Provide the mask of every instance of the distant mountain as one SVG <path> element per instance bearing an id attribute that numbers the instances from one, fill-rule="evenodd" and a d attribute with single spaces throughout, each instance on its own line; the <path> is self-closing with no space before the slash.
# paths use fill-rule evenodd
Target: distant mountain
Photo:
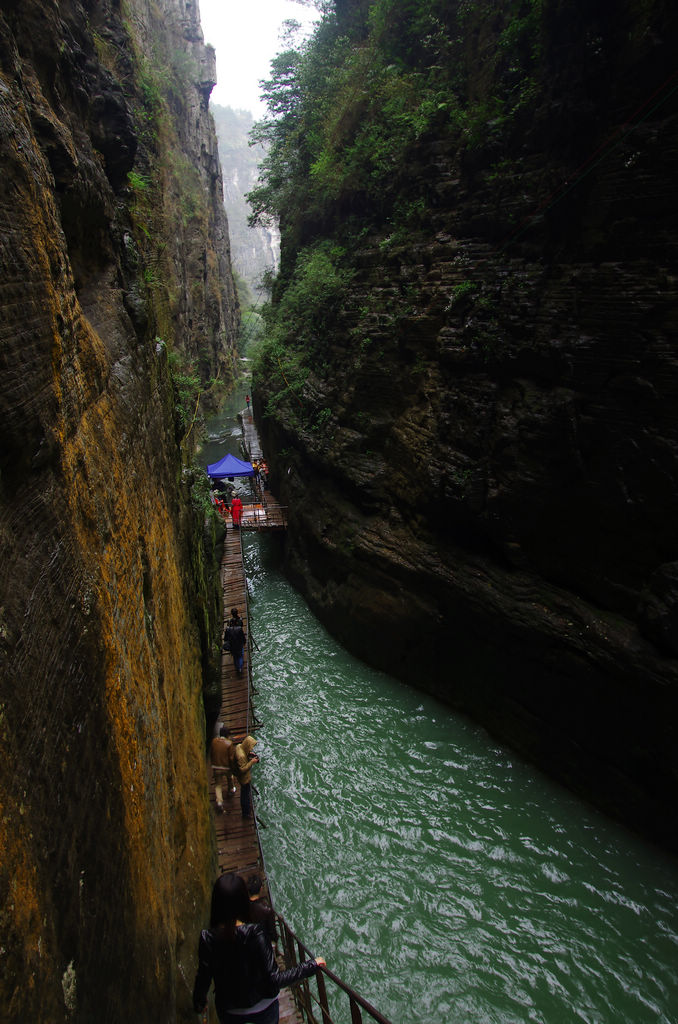
<path id="1" fill-rule="evenodd" d="M 277 228 L 248 227 L 247 219 L 251 211 L 244 195 L 252 189 L 258 178 L 258 167 L 265 149 L 260 145 L 250 147 L 249 134 L 254 122 L 252 114 L 248 111 L 211 104 L 210 108 L 215 122 L 224 188 L 224 200 L 228 216 L 232 258 L 235 267 L 257 298 L 261 294 L 260 283 L 265 270 L 277 271 L 279 260 L 279 233 Z"/>

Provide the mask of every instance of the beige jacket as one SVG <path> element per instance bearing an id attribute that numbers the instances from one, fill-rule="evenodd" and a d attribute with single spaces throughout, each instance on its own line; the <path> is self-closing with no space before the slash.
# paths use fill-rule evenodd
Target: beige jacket
<path id="1" fill-rule="evenodd" d="M 253 750 L 257 742 L 255 738 L 248 734 L 241 743 L 236 745 L 234 750 L 235 760 L 237 768 L 239 781 L 243 785 L 251 782 L 251 760 L 249 755 Z"/>
<path id="2" fill-rule="evenodd" d="M 233 748 L 233 744 L 231 740 L 225 737 L 217 736 L 212 740 L 210 748 L 210 757 L 212 766 L 222 768 L 231 768 L 232 764 Z"/>

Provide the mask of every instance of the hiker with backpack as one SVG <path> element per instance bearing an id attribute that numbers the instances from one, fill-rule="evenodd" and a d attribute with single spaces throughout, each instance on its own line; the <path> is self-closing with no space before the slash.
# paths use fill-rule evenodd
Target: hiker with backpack
<path id="1" fill-rule="evenodd" d="M 224 809 L 223 796 L 223 789 L 225 784 L 227 797 L 236 792 L 235 775 L 233 769 L 233 749 L 234 745 L 231 738 L 229 729 L 222 725 L 217 736 L 213 738 L 210 748 L 210 759 L 213 771 L 215 787 L 216 808 L 218 813 L 222 813 Z"/>
<path id="2" fill-rule="evenodd" d="M 236 776 L 240 784 L 240 796 L 241 810 L 243 818 L 249 818 L 252 812 L 251 791 L 251 765 L 259 762 L 259 757 L 253 753 L 257 741 L 255 737 L 248 735 L 239 743 L 235 747 L 233 751 L 233 765 Z"/>
<path id="3" fill-rule="evenodd" d="M 244 652 L 246 641 L 246 636 L 244 629 L 242 619 L 236 616 L 230 619 L 224 632 L 223 645 L 223 651 L 232 655 L 235 668 L 238 674 L 242 674 L 244 662 Z M 237 609 L 232 609 L 234 611 L 237 613 Z"/>

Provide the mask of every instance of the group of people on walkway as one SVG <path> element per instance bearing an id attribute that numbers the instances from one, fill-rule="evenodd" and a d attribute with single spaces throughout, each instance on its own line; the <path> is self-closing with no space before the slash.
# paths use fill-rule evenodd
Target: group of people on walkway
<path id="1" fill-rule="evenodd" d="M 243 504 L 241 498 L 236 494 L 232 497 L 230 507 L 225 499 L 218 495 L 213 493 L 212 500 L 215 507 L 226 524 L 227 518 L 230 514 L 234 528 L 239 529 L 242 523 L 243 511 Z"/>
<path id="2" fill-rule="evenodd" d="M 261 898 L 261 878 L 253 875 L 247 882 L 238 874 L 228 873 L 219 876 L 212 889 L 209 928 L 201 931 L 198 948 L 198 965 L 193 992 L 193 1006 L 196 1013 L 205 1014 L 209 989 L 214 983 L 215 1005 L 220 1024 L 279 1024 L 279 991 L 313 975 L 326 963 L 322 957 L 307 960 L 287 970 L 279 970 L 273 946 L 276 940 L 275 918 L 270 906 Z M 217 812 L 223 813 L 225 799 L 233 798 L 239 784 L 242 819 L 252 818 L 252 766 L 260 761 L 254 750 L 258 740 L 253 736 L 234 737 L 225 725 L 221 725 L 210 746 L 210 759 L 213 771 Z M 222 650 L 231 654 L 238 675 L 243 672 L 246 637 L 243 620 L 234 606 L 224 632 Z M 232 499 L 230 510 L 234 527 L 240 527 L 243 502 L 236 496 Z M 215 505 L 224 517 L 229 509 L 223 500 L 215 498 Z M 256 476 L 260 480 L 261 468 L 259 464 Z"/>
<path id="3" fill-rule="evenodd" d="M 232 797 L 236 791 L 236 780 L 239 784 L 241 812 L 243 818 L 250 818 L 252 814 L 251 781 L 251 771 L 252 765 L 259 762 L 259 757 L 253 752 L 257 742 L 255 737 L 247 735 L 239 740 L 233 738 L 228 728 L 222 725 L 217 736 L 213 738 L 210 748 L 210 759 L 214 775 L 216 804 L 218 813 L 224 813 L 224 788 L 228 797 Z"/>
<path id="4" fill-rule="evenodd" d="M 307 960 L 287 970 L 279 970 L 274 947 L 277 938 L 274 913 L 267 901 L 261 897 L 261 877 L 253 874 L 246 882 L 239 874 L 229 873 L 218 877 L 212 891 L 209 928 L 201 931 L 198 948 L 198 963 L 193 992 L 193 1006 L 196 1013 L 205 1013 L 209 989 L 214 983 L 215 1005 L 220 1024 L 279 1024 L 279 991 L 315 974 L 326 961 L 321 957 Z M 249 734 L 239 740 L 222 724 L 210 745 L 210 758 L 214 775 L 217 812 L 224 813 L 224 799 L 233 798 L 239 783 L 241 812 L 243 820 L 252 817 L 251 776 L 252 766 L 260 761 L 254 750 L 258 740 Z M 231 608 L 231 621 L 242 623 L 236 608 Z"/>
<path id="5" fill-rule="evenodd" d="M 221 724 L 217 735 L 211 740 L 210 757 L 214 775 L 217 812 L 222 813 L 224 809 L 224 787 L 228 796 L 232 796 L 236 791 L 236 782 L 239 782 L 241 810 L 244 818 L 250 817 L 252 812 L 251 789 L 251 766 L 260 759 L 253 753 L 257 740 L 248 734 L 236 742 L 232 736 L 229 729 Z M 239 675 L 243 673 L 246 638 L 243 620 L 237 607 L 231 607 L 224 634 L 222 652 L 231 654 L 236 671 Z"/>
<path id="6" fill-rule="evenodd" d="M 193 992 L 193 1007 L 198 1014 L 205 1011 L 210 985 L 214 983 L 216 1009 L 220 1024 L 278 1024 L 279 1018 L 278 991 L 315 974 L 326 963 L 322 957 L 307 960 L 283 972 L 277 965 L 270 932 L 263 921 L 267 918 L 270 927 L 273 915 L 251 896 L 246 882 L 239 874 L 227 873 L 216 880 L 212 891 L 209 928 L 201 931 L 198 950 L 198 965 Z"/>
<path id="7" fill-rule="evenodd" d="M 268 467 L 266 462 L 262 459 L 258 459 L 254 458 L 252 462 L 253 475 L 255 490 L 268 490 Z"/>

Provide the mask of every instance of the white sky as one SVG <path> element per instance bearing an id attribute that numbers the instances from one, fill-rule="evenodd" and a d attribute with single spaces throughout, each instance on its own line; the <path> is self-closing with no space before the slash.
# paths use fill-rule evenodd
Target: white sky
<path id="1" fill-rule="evenodd" d="M 199 0 L 201 20 L 205 42 L 213 45 L 216 51 L 217 83 L 211 94 L 211 100 L 220 105 L 251 111 L 256 118 L 262 117 L 266 110 L 259 98 L 259 80 L 270 78 L 270 60 L 284 48 L 280 38 L 282 22 L 293 18 L 307 27 L 320 16 L 312 6 L 292 0 Z"/>

